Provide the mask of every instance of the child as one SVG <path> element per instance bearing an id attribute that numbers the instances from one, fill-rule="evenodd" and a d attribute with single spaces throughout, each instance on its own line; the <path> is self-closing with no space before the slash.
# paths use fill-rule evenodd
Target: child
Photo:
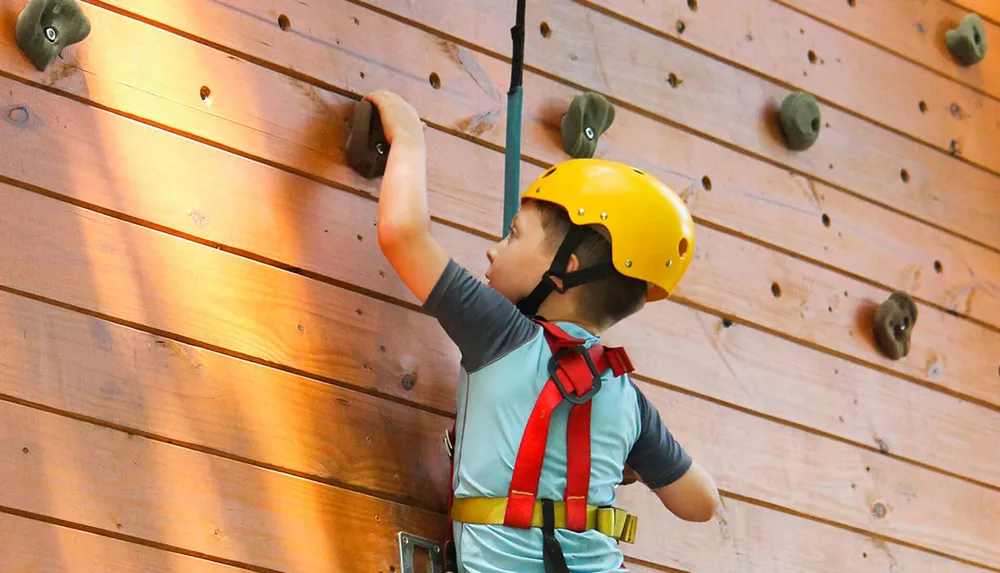
<path id="1" fill-rule="evenodd" d="M 508 236 L 488 250 L 487 286 L 457 265 L 431 235 L 426 193 L 425 152 L 422 123 L 414 109 L 393 93 L 376 92 L 367 96 L 378 108 L 391 150 L 382 184 L 378 212 L 378 238 L 381 249 L 403 281 L 457 345 L 462 355 L 453 461 L 453 532 L 459 572 L 621 572 L 624 558 L 617 544 L 634 536 L 634 520 L 611 508 L 617 486 L 635 472 L 673 514 L 688 521 L 709 521 L 720 501 L 712 477 L 675 442 L 656 410 L 628 378 L 628 362 L 620 350 L 599 346 L 600 333 L 644 307 L 645 302 L 667 297 L 690 264 L 694 225 L 682 201 L 658 180 L 628 166 L 601 160 L 571 160 L 550 169 L 525 191 Z M 564 366 L 559 377 L 576 389 L 548 395 L 554 348 L 579 346 L 606 368 L 598 378 L 569 376 L 574 367 Z M 550 416 L 542 411 L 540 426 L 530 427 L 545 394 L 556 399 Z M 571 419 L 571 397 L 582 404 L 572 409 L 586 412 L 588 427 Z M 526 441 L 535 444 L 540 477 L 529 470 L 532 446 L 521 448 Z M 560 366 L 583 358 L 559 351 Z M 582 426 L 584 445 L 567 446 Z M 581 495 L 573 496 L 567 489 L 580 488 L 579 467 L 583 467 Z M 594 395 L 580 398 L 592 381 Z"/>

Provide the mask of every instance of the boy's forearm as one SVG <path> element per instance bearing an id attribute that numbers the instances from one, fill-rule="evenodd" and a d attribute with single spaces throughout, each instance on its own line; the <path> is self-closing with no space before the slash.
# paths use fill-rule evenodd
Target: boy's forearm
<path id="1" fill-rule="evenodd" d="M 430 232 L 430 219 L 426 187 L 426 150 L 422 139 L 401 139 L 393 143 L 382 182 L 378 210 L 378 232 L 380 241 L 404 240 L 415 233 Z"/>

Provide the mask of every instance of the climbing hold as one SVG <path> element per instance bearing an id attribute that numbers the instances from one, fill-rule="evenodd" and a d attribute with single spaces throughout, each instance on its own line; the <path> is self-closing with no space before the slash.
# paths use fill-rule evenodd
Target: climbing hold
<path id="1" fill-rule="evenodd" d="M 782 103 L 780 113 L 780 123 L 786 139 L 788 148 L 797 152 L 811 147 L 818 137 L 821 124 L 819 104 L 812 95 L 798 91 L 787 96 Z"/>
<path id="2" fill-rule="evenodd" d="M 615 114 L 614 108 L 611 104 L 603 95 L 593 92 L 588 92 L 575 97 L 566 114 L 562 117 L 561 124 L 562 143 L 565 152 L 575 158 L 591 158 L 595 153 L 600 136 L 610 127 L 614 120 Z"/>
<path id="3" fill-rule="evenodd" d="M 385 170 L 390 148 L 385 136 L 377 107 L 368 100 L 362 100 L 355 106 L 346 146 L 347 160 L 349 165 L 365 178 L 370 179 L 382 176 Z"/>
<path id="4" fill-rule="evenodd" d="M 897 360 L 909 354 L 912 331 L 917 319 L 917 306 L 909 294 L 898 290 L 887 300 L 879 306 L 874 316 L 873 325 L 875 340 L 882 353 L 892 360 Z"/>
<path id="5" fill-rule="evenodd" d="M 89 20 L 74 0 L 30 0 L 17 18 L 15 34 L 18 46 L 31 60 L 39 71 L 44 71 L 48 66 L 66 47 L 84 40 L 91 32 L 91 24 Z"/>
<path id="6" fill-rule="evenodd" d="M 984 58 L 988 45 L 984 26 L 981 17 L 977 14 L 971 13 L 964 17 L 957 28 L 946 32 L 946 44 L 951 54 L 955 57 L 965 66 L 972 66 Z"/>

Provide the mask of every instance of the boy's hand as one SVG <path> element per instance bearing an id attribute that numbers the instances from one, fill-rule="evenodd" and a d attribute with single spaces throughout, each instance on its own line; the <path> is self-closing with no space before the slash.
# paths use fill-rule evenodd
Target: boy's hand
<path id="1" fill-rule="evenodd" d="M 391 146 L 397 143 L 423 145 L 424 138 L 423 133 L 425 126 L 414 107 L 396 94 L 385 90 L 378 90 L 367 95 L 365 99 L 369 100 L 378 108 L 383 128 L 387 141 Z"/>

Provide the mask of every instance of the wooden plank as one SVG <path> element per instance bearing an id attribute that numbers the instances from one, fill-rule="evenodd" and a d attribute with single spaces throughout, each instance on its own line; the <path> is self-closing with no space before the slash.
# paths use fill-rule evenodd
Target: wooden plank
<path id="1" fill-rule="evenodd" d="M 0 189 L 0 253 L 0 285 L 57 300 L 76 307 L 164 331 L 271 363 L 448 411 L 454 411 L 454 381 L 457 375 L 457 349 L 410 333 L 440 328 L 431 317 L 382 303 L 362 295 L 137 226 L 3 185 Z M 407 374 L 417 380 L 413 389 L 404 390 L 401 380 Z M 364 241 L 376 244 L 375 229 L 371 227 Z"/>
<path id="2" fill-rule="evenodd" d="M 4 570 L 16 573 L 106 573 L 111 570 L 120 573 L 175 573 L 181 571 L 188 573 L 242 573 L 244 569 L 102 536 L 65 527 L 0 513 L 0 553 L 3 557 Z"/>
<path id="3" fill-rule="evenodd" d="M 820 573 L 918 571 L 924 573 L 982 573 L 986 570 L 937 555 L 870 536 L 802 519 L 730 498 L 725 498 L 725 520 L 701 524 L 683 522 L 667 513 L 653 494 L 641 486 L 633 485 L 617 490 L 618 502 L 635 510 L 639 517 L 639 534 L 635 545 L 621 545 L 626 556 L 694 573 L 737 572 L 742 573 L 772 573 L 776 571 Z M 649 525 L 655 522 L 657 528 L 651 533 Z"/>
<path id="4" fill-rule="evenodd" d="M 884 357 L 876 348 L 871 327 L 874 310 L 891 294 L 883 290 L 707 228 L 699 228 L 694 263 L 674 294 L 676 298 L 726 311 L 744 319 L 810 344 L 816 344 L 873 365 L 911 377 L 916 380 L 994 405 L 1000 405 L 1000 386 L 997 382 L 1000 371 L 1000 333 L 921 304 L 909 356 L 896 362 Z"/>
<path id="5" fill-rule="evenodd" d="M 0 460 L 5 470 L 0 505 L 10 508 L 244 564 L 289 572 L 385 571 L 398 565 L 397 532 L 406 531 L 427 537 L 439 536 L 445 527 L 444 517 L 406 506 L 147 439 L 5 402 L 0 404 Z"/>
<path id="6" fill-rule="evenodd" d="M 139 432 L 257 462 L 333 484 L 444 512 L 448 494 L 448 465 L 441 439 L 452 420 L 382 399 L 250 363 L 161 337 L 0 291 L 2 358 L 0 362 L 0 394 Z"/>
<path id="7" fill-rule="evenodd" d="M 936 316 L 951 328 L 957 329 L 958 334 L 949 338 L 958 342 L 937 346 L 926 346 L 927 351 L 915 353 L 922 359 L 914 358 L 906 362 L 892 363 L 875 355 L 871 342 L 858 340 L 845 330 L 828 329 L 825 325 L 812 326 L 798 322 L 778 321 L 774 315 L 764 312 L 740 293 L 733 293 L 728 297 L 718 297 L 719 292 L 698 290 L 688 279 L 684 293 L 698 293 L 684 296 L 702 306 L 709 306 L 734 314 L 740 313 L 749 305 L 748 311 L 758 311 L 745 315 L 747 319 L 770 328 L 788 333 L 798 338 L 814 342 L 859 358 L 982 400 L 990 401 L 995 399 L 991 393 L 996 391 L 994 382 L 996 365 L 989 363 L 988 353 L 976 353 L 973 359 L 960 359 L 952 354 L 964 352 L 964 348 L 992 348 L 997 342 L 997 333 L 941 316 L 940 312 L 927 308 L 924 316 Z M 810 296 L 829 299 L 820 308 L 841 307 L 836 301 L 837 293 L 861 289 L 874 294 L 878 290 L 861 284 L 855 289 L 855 282 L 825 273 L 837 286 L 836 290 L 813 291 Z M 775 260 L 799 269 L 798 277 L 811 275 L 813 267 L 795 262 L 782 256 Z M 858 314 L 853 312 L 848 315 L 839 315 L 839 326 L 854 325 Z M 955 379 L 950 378 L 953 374 L 950 370 L 940 373 L 941 360 L 949 360 L 956 365 Z M 718 278 L 724 289 L 731 289 L 734 282 L 730 279 Z M 911 280 L 920 281 L 920 270 L 909 269 Z M 764 250 L 739 242 L 739 249 L 748 248 L 755 252 Z M 986 290 L 996 291 L 988 278 L 982 287 Z M 762 306 L 774 305 L 764 292 Z M 883 293 L 873 296 L 872 300 L 880 302 L 887 296 Z M 726 273 L 731 271 L 703 266 L 704 269 Z M 771 279 L 762 283 L 769 288 Z M 967 279 L 978 282 L 978 276 Z M 193 219 L 196 227 L 200 218 Z M 801 280 L 793 276 L 791 280 Z M 860 309 L 870 306 L 870 302 Z M 853 311 L 856 307 L 847 307 Z M 761 266 L 753 269 L 759 271 Z"/>
<path id="8" fill-rule="evenodd" d="M 819 0 L 777 0 L 780 2 L 861 37 L 882 47 L 996 98 L 1000 98 L 1000 61 L 994 58 L 986 58 L 973 67 L 963 67 L 952 57 L 945 43 L 945 32 L 956 27 L 968 11 L 942 1 L 904 2 L 826 2 Z M 984 20 L 988 38 L 1000 37 L 1000 26 Z M 950 114 L 950 108 L 940 109 L 933 113 Z M 928 104 L 927 113 L 932 113 Z"/>
<path id="9" fill-rule="evenodd" d="M 1000 563 L 1000 532 L 992 524 L 1000 509 L 1000 492 L 962 482 L 879 454 L 773 423 L 685 395 L 647 386 L 643 389 L 685 449 L 711 472 L 720 489 L 768 503 L 776 503 L 807 515 L 820 516 L 854 527 L 994 568 Z M 619 502 L 628 500 L 627 507 L 648 509 L 650 517 L 639 521 L 669 522 L 665 512 L 656 505 L 623 495 Z M 666 536 L 656 532 L 649 543 L 663 546 Z M 774 527 L 767 527 L 762 533 L 781 537 Z M 650 561 L 662 561 L 662 553 Z"/>
<path id="10" fill-rule="evenodd" d="M 833 108 L 824 108 L 824 134 L 807 154 L 787 151 L 773 114 L 789 91 L 758 77 L 565 0 L 533 4 L 528 13 L 528 29 L 538 31 L 543 20 L 563 33 L 552 32 L 548 39 L 534 33 L 528 34 L 527 52 L 541 70 L 630 102 L 662 117 L 794 169 L 799 170 L 930 223 L 1000 249 L 1000 230 L 993 222 L 1000 211 L 999 178 Z M 464 0 L 443 5 L 428 4 L 418 7 L 398 0 L 378 0 L 377 6 L 500 54 L 508 54 L 510 41 L 506 26 L 497 26 L 496 21 L 513 21 L 513 7 L 500 0 Z M 536 155 L 532 133 L 538 132 L 539 144 L 553 154 L 559 119 L 568 101 L 538 97 L 546 92 L 529 74 L 525 79 L 526 152 Z M 603 138 L 623 145 L 625 139 L 641 137 L 641 132 L 624 129 L 617 121 Z M 246 35 L 227 43 L 252 52 L 261 52 Z M 157 0 L 148 0 L 141 10 L 147 17 L 171 19 L 167 13 L 147 8 Z M 346 30 L 338 29 L 338 20 L 327 16 L 328 27 L 347 42 Z M 220 26 L 226 10 L 218 6 L 210 28 Z M 668 82 L 671 72 L 682 82 L 675 90 Z M 502 73 L 489 74 L 498 85 L 506 85 Z M 442 76 L 442 85 L 454 87 L 456 78 Z M 227 37 L 224 29 L 212 29 L 210 37 Z M 295 56 L 268 55 L 279 63 Z M 377 48 L 366 44 L 359 51 L 369 54 Z M 907 169 L 907 182 L 901 180 L 901 169 Z M 296 7 L 295 13 L 308 12 L 308 7 Z M 309 14 L 312 22 L 323 15 Z M 235 25 L 236 13 L 227 17 Z M 380 29 L 389 25 L 379 20 Z"/>
<path id="11" fill-rule="evenodd" d="M 0 79 L 0 94 L 7 93 L 38 119 L 31 130 L 9 131 L 9 153 L 0 159 L 4 173 L 53 192 L 247 252 L 402 300 L 415 301 L 380 255 L 369 226 L 376 218 L 373 202 L 325 188 L 321 185 L 68 101 Z M 650 335 L 667 338 L 686 350 L 670 354 L 671 371 L 660 368 L 663 349 L 647 347 L 643 337 L 635 339 L 649 358 L 635 357 L 643 373 L 735 404 L 878 448 L 887 443 L 895 454 L 1000 486 L 1000 460 L 966 454 L 964 449 L 936 446 L 942 443 L 989 446 L 1000 436 L 979 429 L 990 428 L 988 412 L 902 381 L 752 330 L 740 328 L 740 333 L 690 339 L 690 329 L 718 331 L 718 319 L 667 304 L 670 309 L 656 308 L 655 314 L 666 312 L 668 318 L 647 323 Z M 488 243 L 442 226 L 434 228 L 458 261 L 480 275 L 485 269 L 483 253 Z M 428 402 L 436 408 L 452 412 L 454 405 L 446 389 L 443 395 Z M 62 153 L 75 158 L 72 171 L 57 170 Z M 163 327 L 197 338 L 183 323 Z M 706 385 L 704 375 L 706 367 L 719 383 Z M 826 403 L 843 405 L 837 412 L 816 407 Z M 799 388 L 805 382 L 817 395 L 805 395 Z M 841 228 L 839 211 L 832 211 L 835 228 Z M 736 387 L 753 387 L 753 392 L 732 392 Z M 0 123 L 0 137 L 7 137 L 6 124 Z M 156 153 L 131 154 L 140 147 Z M 188 165 L 202 165 L 198 173 L 190 172 Z M 849 312 L 849 307 L 837 306 L 836 313 Z M 861 407 L 850 406 L 853 399 L 861 399 Z"/>
<path id="12" fill-rule="evenodd" d="M 645 3 L 640 0 L 590 0 L 594 5 L 613 12 L 633 22 L 745 66 L 779 82 L 796 87 L 895 130 L 918 139 L 948 153 L 954 140 L 964 159 L 995 172 L 1000 172 L 1000 157 L 992 143 L 1000 134 L 1000 102 L 869 44 L 770 0 L 752 0 L 729 6 L 714 2 L 702 2 L 694 11 L 682 2 Z M 558 26 L 578 28 L 579 24 L 557 19 Z M 925 101 L 930 112 L 921 114 L 919 101 Z M 678 33 L 676 22 L 680 20 L 686 25 L 683 34 Z"/>
<path id="13" fill-rule="evenodd" d="M 906 289 L 919 298 L 1000 327 L 1000 255 L 861 200 L 628 111 L 619 111 L 616 125 L 638 135 L 623 140 L 624 148 L 612 141 L 606 155 L 640 164 L 684 192 L 695 216 L 873 280 L 888 287 Z M 339 143 L 320 158 L 309 132 L 323 131 L 323 141 L 340 142 L 346 137 L 341 128 L 349 112 L 351 101 L 185 40 L 99 9 L 88 9 L 96 24 L 109 31 L 105 41 L 133 37 L 134 68 L 105 64 L 106 58 L 92 58 L 82 45 L 78 63 L 56 62 L 64 68 L 55 74 L 59 88 L 105 105 L 283 164 L 330 182 L 374 193 L 374 185 L 359 178 L 345 166 Z M 493 152 L 428 129 L 431 205 L 435 216 L 495 235 L 499 235 L 502 165 Z M 203 66 L 216 70 L 212 106 L 199 105 L 190 94 L 179 95 L 169 86 L 190 83 L 189 77 L 201 75 Z M 22 78 L 47 84 L 51 79 L 27 63 L 13 68 Z M 201 236 L 219 236 L 185 220 L 162 223 Z M 258 107 L 288 109 L 281 124 L 259 118 Z M 549 81 L 553 90 L 546 93 L 548 101 L 573 97 L 569 89 Z M 58 107 L 73 106 L 43 95 L 23 95 L 44 108 L 48 100 Z M 541 170 L 536 165 L 522 163 L 522 179 L 525 184 Z M 52 154 L 48 141 L 23 155 Z M 549 146 L 540 150 L 549 162 L 563 159 Z M 74 124 L 67 127 L 86 137 L 103 137 Z M 163 59 L 166 52 L 172 56 L 164 65 L 138 65 Z M 712 193 L 703 192 L 701 177 L 709 177 Z M 219 94 L 255 93 L 253 99 Z M 114 47 L 90 45 L 97 54 Z M 118 157 L 132 164 L 148 158 Z M 459 154 L 468 158 L 460 163 L 449 160 Z M 87 82 L 74 81 L 83 69 Z M 422 105 L 434 96 L 417 95 Z M 10 158 L 8 170 L 23 162 Z M 42 125 L 38 137 L 51 137 Z M 863 249 L 868 256 L 857 257 L 855 249 Z M 53 190 L 54 182 L 38 184 Z M 19 141 L 35 135 L 21 133 Z M 943 272 L 931 274 L 939 265 Z"/>
<path id="14" fill-rule="evenodd" d="M 963 7 L 970 11 L 979 13 L 982 16 L 991 20 L 995 23 L 1000 24 L 1000 6 L 992 0 L 943 0 L 958 6 Z"/>
<path id="15" fill-rule="evenodd" d="M 607 333 L 607 343 L 626 347 L 638 371 L 642 376 L 808 428 L 990 484 L 1000 486 L 1000 461 L 973 452 L 988 451 L 1000 436 L 1000 413 L 905 381 L 895 377 L 736 324 L 726 327 L 723 319 L 676 305 L 652 305 Z"/>
<path id="16" fill-rule="evenodd" d="M 4 252 L 15 253 L 3 259 L 0 275 L 4 283 L 80 306 L 94 306 L 133 318 L 223 338 L 206 324 L 231 332 L 232 344 L 240 345 L 279 328 L 249 309 L 267 308 L 280 326 L 303 300 L 315 309 L 313 317 L 323 317 L 327 308 L 339 308 L 346 296 L 330 290 L 313 291 L 291 273 L 255 273 L 239 268 L 256 265 L 186 241 L 144 230 L 41 196 L 8 188 L 0 192 Z M 1000 500 L 1000 493 L 872 452 L 646 384 L 646 389 L 695 455 L 705 458 L 706 465 L 719 473 L 727 490 L 810 515 L 876 531 L 912 543 L 937 547 L 949 544 L 952 535 L 966 540 L 956 553 L 969 559 L 1000 563 L 996 543 L 983 541 L 987 530 L 977 515 L 964 515 L 961 526 L 942 534 L 934 524 L 948 522 L 954 517 L 943 513 L 958 508 L 981 508 L 985 517 Z M 364 315 L 376 314 L 398 337 L 438 351 L 439 355 L 416 354 L 412 348 L 406 355 L 426 371 L 453 370 L 457 360 L 440 330 L 415 318 L 397 315 L 388 304 L 375 312 L 368 306 Z M 863 465 L 879 469 L 875 475 L 885 478 L 861 490 L 885 500 L 895 513 L 885 524 L 868 524 L 870 509 L 862 498 L 844 497 L 849 480 L 865 486 Z M 356 335 L 355 348 L 369 345 L 360 328 L 350 328 L 315 319 L 303 323 L 305 333 L 320 331 L 308 350 L 322 355 L 337 354 L 329 341 L 339 336 Z M 910 509 L 896 510 L 903 480 L 920 492 L 933 491 Z M 454 377 L 430 377 L 431 384 L 453 393 Z M 144 281 L 133 289 L 143 296 L 132 296 L 129 275 L 143 277 Z M 392 393 L 399 376 L 379 376 Z M 218 292 L 240 291 L 236 304 Z M 756 436 L 753 445 L 736 440 L 736 436 Z M 240 310 L 248 315 L 238 325 L 231 322 Z M 92 291 L 104 295 L 96 305 L 87 294 Z M 292 363 L 304 352 L 290 353 L 283 361 Z M 417 388 L 427 384 L 428 376 L 419 375 Z M 285 344 L 295 350 L 293 336 Z M 127 248 L 133 259 L 120 255 Z M 352 306 L 343 313 L 353 317 Z M 45 272 L 58 267 L 62 273 Z M 77 263 L 86 258 L 88 267 Z"/>

